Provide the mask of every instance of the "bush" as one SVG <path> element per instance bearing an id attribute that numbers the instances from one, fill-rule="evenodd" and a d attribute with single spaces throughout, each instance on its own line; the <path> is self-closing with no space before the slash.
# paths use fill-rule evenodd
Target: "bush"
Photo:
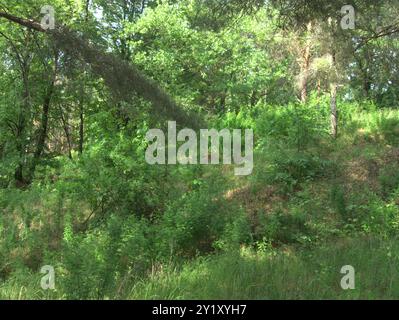
<path id="1" fill-rule="evenodd" d="M 133 216 L 125 219 L 113 214 L 102 228 L 83 234 L 74 234 L 70 225 L 67 224 L 64 234 L 64 247 L 62 263 L 63 273 L 62 282 L 65 294 L 71 299 L 97 299 L 106 297 L 119 292 L 126 281 L 134 281 L 143 277 L 150 268 L 152 259 L 151 236 L 150 225 L 144 220 L 139 220 Z"/>
<path id="2" fill-rule="evenodd" d="M 264 184 L 265 183 L 278 186 L 280 191 L 285 194 L 291 193 L 299 187 L 302 183 L 313 180 L 330 176 L 337 171 L 337 167 L 334 161 L 323 159 L 317 155 L 306 153 L 298 153 L 295 151 L 280 151 L 282 152 L 271 151 L 270 154 L 260 156 L 259 166 L 255 166 L 255 173 L 253 179 L 258 183 Z"/>
<path id="3" fill-rule="evenodd" d="M 180 198 L 170 203 L 165 213 L 160 218 L 157 226 L 158 232 L 156 241 L 159 248 L 157 252 L 169 258 L 174 255 L 177 256 L 187 256 L 191 257 L 198 253 L 212 252 L 215 242 L 221 239 L 224 244 L 228 241 L 239 241 L 242 237 L 245 238 L 246 223 L 239 208 L 233 203 L 229 203 L 224 197 L 224 188 L 225 182 L 216 176 L 208 179 L 208 181 L 201 183 L 199 188 L 188 193 L 183 194 Z M 239 221 L 235 221 L 238 217 Z"/>
<path id="4" fill-rule="evenodd" d="M 281 244 L 285 244 L 300 243 L 302 238 L 308 236 L 310 231 L 306 224 L 306 216 L 301 212 L 291 212 L 285 213 L 279 210 L 267 214 L 260 212 L 258 217 L 260 224 L 256 230 L 255 239 L 261 240 L 265 240 L 269 242 Z"/>
<path id="5" fill-rule="evenodd" d="M 381 191 L 382 195 L 386 198 L 394 191 L 399 187 L 399 173 L 395 165 L 389 165 L 385 167 L 384 167 L 381 172 L 378 178 L 381 187 Z"/>
<path id="6" fill-rule="evenodd" d="M 311 105 L 289 105 L 284 107 L 274 107 L 268 106 L 261 110 L 255 125 L 255 130 L 256 134 L 259 139 L 259 147 L 263 149 L 267 152 L 269 148 L 276 149 L 272 146 L 278 147 L 283 150 L 286 149 L 296 149 L 298 152 L 307 150 L 310 146 L 314 147 L 319 145 L 323 137 L 328 137 L 328 124 L 322 108 L 316 108 Z"/>

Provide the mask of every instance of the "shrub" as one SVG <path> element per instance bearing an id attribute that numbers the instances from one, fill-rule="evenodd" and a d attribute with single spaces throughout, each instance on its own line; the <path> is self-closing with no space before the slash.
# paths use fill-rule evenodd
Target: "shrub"
<path id="1" fill-rule="evenodd" d="M 224 189 L 225 181 L 214 175 L 196 189 L 184 194 L 178 199 L 170 203 L 165 213 L 159 219 L 158 223 L 157 244 L 159 248 L 157 251 L 164 256 L 171 257 L 172 255 L 181 256 L 192 256 L 199 252 L 205 253 L 210 252 L 213 248 L 214 242 L 224 237 L 224 242 L 235 237 L 239 236 L 241 228 L 246 228 L 240 223 L 234 226 L 234 222 L 237 217 L 243 219 L 241 211 L 232 203 L 229 203 L 224 197 Z M 238 234 L 234 235 L 231 234 L 236 227 Z"/>
<path id="2" fill-rule="evenodd" d="M 399 187 L 399 173 L 395 165 L 388 165 L 382 169 L 380 174 L 378 178 L 381 188 L 381 192 L 384 197 L 386 198 L 394 191 Z"/>
<path id="3" fill-rule="evenodd" d="M 310 230 L 306 225 L 306 217 L 300 212 L 293 212 L 285 213 L 279 210 L 268 214 L 261 213 L 259 220 L 261 224 L 257 229 L 255 238 L 261 240 L 266 239 L 271 242 L 283 244 L 297 243 L 301 242 L 301 238 L 308 235 Z"/>

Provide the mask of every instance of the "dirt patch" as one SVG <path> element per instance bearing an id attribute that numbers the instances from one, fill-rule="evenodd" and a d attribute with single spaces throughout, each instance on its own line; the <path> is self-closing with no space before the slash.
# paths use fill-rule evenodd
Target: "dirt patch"
<path id="1" fill-rule="evenodd" d="M 224 196 L 228 200 L 235 201 L 241 205 L 250 216 L 255 216 L 260 211 L 269 212 L 273 210 L 273 206 L 286 200 L 286 198 L 280 194 L 277 194 L 276 187 L 272 186 L 265 186 L 259 189 L 254 189 L 249 186 L 241 187 L 229 190 Z"/>

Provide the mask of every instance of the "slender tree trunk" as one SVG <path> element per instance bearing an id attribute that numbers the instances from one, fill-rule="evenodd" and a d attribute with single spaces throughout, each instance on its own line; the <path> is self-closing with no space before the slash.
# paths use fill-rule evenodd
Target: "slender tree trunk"
<path id="1" fill-rule="evenodd" d="M 307 35 L 306 45 L 302 52 L 301 76 L 300 89 L 300 94 L 301 102 L 304 103 L 307 101 L 308 93 L 308 82 L 310 66 L 311 56 L 311 45 L 310 34 L 312 30 L 312 22 L 308 22 L 310 23 L 307 26 Z"/>
<path id="2" fill-rule="evenodd" d="M 337 91 L 338 87 L 337 78 L 338 72 L 337 74 L 336 53 L 334 49 L 332 51 L 332 66 L 335 74 L 335 78 L 334 76 L 330 85 L 331 95 L 331 100 L 330 104 L 331 110 L 331 134 L 334 139 L 336 139 L 338 134 L 338 120 L 337 99 Z"/>
<path id="3" fill-rule="evenodd" d="M 83 82 L 80 88 L 79 112 L 79 137 L 78 150 L 79 154 L 83 154 L 84 142 L 84 108 L 85 98 L 86 78 L 86 72 L 84 72 L 83 77 Z"/>
<path id="4" fill-rule="evenodd" d="M 310 58 L 310 48 L 311 47 L 307 46 L 304 51 L 303 56 L 303 64 L 301 74 L 301 93 L 300 91 L 301 102 L 304 103 L 307 101 L 308 93 L 308 80 L 309 76 Z"/>
<path id="5" fill-rule="evenodd" d="M 317 97 L 320 98 L 321 96 L 321 81 L 319 78 L 317 81 Z"/>
<path id="6" fill-rule="evenodd" d="M 26 144 L 25 140 L 26 128 L 26 117 L 30 111 L 30 103 L 29 80 L 29 67 L 26 60 L 22 62 L 21 69 L 23 81 L 23 100 L 21 109 L 18 116 L 18 124 L 16 130 L 16 148 L 18 152 L 19 156 L 19 160 L 16 168 L 14 174 L 15 182 L 17 187 L 23 187 L 27 185 L 27 182 L 23 175 L 23 170 L 26 154 Z"/>
<path id="7" fill-rule="evenodd" d="M 87 22 L 89 13 L 90 0 L 86 0 L 85 7 L 85 22 Z"/>
<path id="8" fill-rule="evenodd" d="M 80 104 L 79 115 L 80 120 L 79 125 L 79 145 L 78 150 L 81 155 L 83 153 L 84 137 L 84 111 L 83 102 L 82 100 Z"/>
<path id="9" fill-rule="evenodd" d="M 335 140 L 336 136 L 337 138 L 338 130 L 338 120 L 337 101 L 337 87 L 338 87 L 336 83 L 332 83 L 334 84 L 331 84 L 331 100 L 330 104 L 331 108 L 331 134 Z"/>
<path id="10" fill-rule="evenodd" d="M 225 112 L 226 102 L 227 95 L 225 91 L 224 94 L 223 92 L 220 98 L 220 102 L 219 106 L 220 112 Z"/>
<path id="11" fill-rule="evenodd" d="M 40 127 L 36 145 L 36 148 L 33 156 L 33 160 L 30 168 L 29 177 L 30 182 L 33 179 L 36 167 L 43 153 L 48 132 L 49 113 L 51 102 L 54 92 L 55 83 L 57 74 L 58 52 L 55 51 L 54 60 L 54 67 L 53 74 L 44 97 L 42 111 L 41 127 Z"/>
<path id="12" fill-rule="evenodd" d="M 258 100 L 258 95 L 256 90 L 253 90 L 251 95 L 250 102 L 251 107 L 254 107 L 256 104 Z"/>
<path id="13" fill-rule="evenodd" d="M 363 94 L 366 99 L 369 98 L 370 91 L 371 87 L 371 78 L 368 69 L 368 67 L 370 59 L 370 55 L 368 53 L 367 55 L 365 63 L 364 65 L 361 57 L 357 58 L 356 60 L 358 64 L 359 69 L 361 73 L 363 85 Z"/>
<path id="14" fill-rule="evenodd" d="M 64 114 L 61 107 L 60 108 L 61 119 L 65 135 L 67 140 L 68 148 L 68 156 L 71 160 L 72 158 L 72 151 L 71 153 L 72 148 L 72 144 L 69 127 L 68 120 L 69 119 L 65 119 Z"/>
<path id="15" fill-rule="evenodd" d="M 364 96 L 367 100 L 370 96 L 371 84 L 370 75 L 369 77 L 367 70 L 364 75 L 363 86 Z"/>
<path id="16" fill-rule="evenodd" d="M 37 142 L 36 149 L 34 153 L 32 165 L 30 171 L 30 178 L 33 178 L 36 167 L 44 150 L 46 137 L 47 137 L 49 111 L 52 97 L 54 89 L 54 82 L 52 82 L 49 87 L 44 99 L 43 104 L 42 113 L 41 128 L 40 128 Z"/>

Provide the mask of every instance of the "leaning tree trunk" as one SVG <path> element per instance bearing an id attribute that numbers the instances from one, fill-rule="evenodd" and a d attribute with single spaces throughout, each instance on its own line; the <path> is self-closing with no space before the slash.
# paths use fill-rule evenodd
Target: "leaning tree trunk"
<path id="1" fill-rule="evenodd" d="M 153 80 L 141 72 L 136 65 L 121 60 L 111 53 L 106 52 L 106 48 L 100 48 L 84 37 L 79 35 L 75 32 L 69 30 L 65 27 L 61 26 L 53 30 L 44 30 L 38 22 L 32 20 L 20 18 L 0 11 L 0 18 L 2 17 L 30 29 L 49 34 L 61 50 L 67 55 L 73 58 L 81 60 L 90 65 L 92 72 L 104 79 L 105 83 L 114 95 L 121 101 L 130 101 L 134 94 L 138 95 L 151 103 L 152 110 L 152 114 L 177 121 L 182 126 L 186 126 L 195 129 L 202 128 L 205 124 L 202 118 L 197 114 L 184 109 Z"/>

